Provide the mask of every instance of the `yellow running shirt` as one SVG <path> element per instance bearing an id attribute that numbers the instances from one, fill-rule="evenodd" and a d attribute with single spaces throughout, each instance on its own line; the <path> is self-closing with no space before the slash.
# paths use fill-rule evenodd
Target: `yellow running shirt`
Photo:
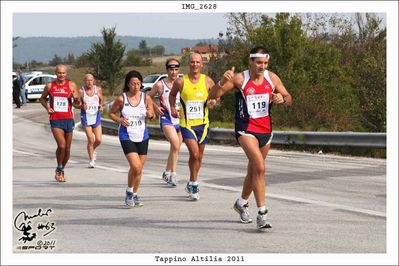
<path id="1" fill-rule="evenodd" d="M 208 96 L 208 90 L 206 84 L 206 75 L 201 74 L 199 79 L 197 83 L 192 83 L 186 73 L 183 77 L 183 88 L 180 94 L 180 126 L 188 128 L 194 126 L 205 124 L 209 124 L 207 100 Z"/>

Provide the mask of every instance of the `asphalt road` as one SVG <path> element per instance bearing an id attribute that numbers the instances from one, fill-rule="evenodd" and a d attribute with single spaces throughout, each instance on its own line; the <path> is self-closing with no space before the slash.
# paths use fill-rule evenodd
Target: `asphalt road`
<path id="1" fill-rule="evenodd" d="M 144 255 L 148 263 L 163 264 L 152 254 L 181 254 L 213 254 L 222 256 L 226 264 L 228 259 L 225 254 L 242 254 L 237 258 L 239 264 L 258 263 L 248 254 L 344 254 L 385 253 L 387 248 L 386 221 L 386 160 L 313 154 L 298 152 L 284 152 L 272 149 L 266 161 L 266 177 L 267 188 L 266 203 L 273 228 L 265 231 L 255 229 L 256 224 L 240 224 L 237 213 L 232 210 L 233 203 L 240 193 L 247 162 L 245 155 L 239 147 L 212 145 L 207 145 L 200 174 L 200 200 L 196 202 L 189 201 L 184 188 L 188 178 L 188 152 L 183 143 L 177 169 L 179 186 L 171 188 L 164 184 L 161 177 L 168 151 L 168 142 L 151 139 L 140 192 L 145 207 L 128 209 L 124 205 L 124 193 L 126 185 L 128 165 L 117 138 L 113 136 L 105 136 L 98 152 L 96 168 L 87 169 L 86 139 L 83 132 L 75 130 L 70 161 L 65 170 L 66 183 L 58 183 L 54 181 L 55 155 L 55 142 L 50 131 L 47 115 L 39 104 L 29 104 L 13 112 L 13 217 L 15 224 L 13 231 L 13 249 L 15 253 L 111 253 Z M 252 196 L 250 202 L 250 214 L 256 219 L 256 205 Z M 32 229 L 24 235 L 20 224 L 30 222 Z M 34 233 L 36 237 L 30 241 L 26 240 Z"/>

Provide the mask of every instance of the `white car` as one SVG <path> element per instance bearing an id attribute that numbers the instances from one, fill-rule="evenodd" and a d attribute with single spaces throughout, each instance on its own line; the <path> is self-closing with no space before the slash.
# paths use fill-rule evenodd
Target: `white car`
<path id="1" fill-rule="evenodd" d="M 162 79 L 167 77 L 167 74 L 163 73 L 160 73 L 156 74 L 151 74 L 147 76 L 143 79 L 143 84 L 142 82 L 143 87 L 142 91 L 145 92 L 146 92 L 150 91 L 155 83 Z M 178 77 L 183 77 L 183 74 L 178 74 Z"/>
<path id="2" fill-rule="evenodd" d="M 38 74 L 31 77 L 25 82 L 24 87 L 26 90 L 26 97 L 31 103 L 31 101 L 35 101 L 40 98 L 46 84 L 51 82 L 55 80 L 57 78 L 56 75 L 48 74 Z"/>

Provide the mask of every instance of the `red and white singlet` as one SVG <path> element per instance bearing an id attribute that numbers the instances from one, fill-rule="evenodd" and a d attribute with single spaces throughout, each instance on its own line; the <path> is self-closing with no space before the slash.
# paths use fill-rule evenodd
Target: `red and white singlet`
<path id="1" fill-rule="evenodd" d="M 266 69 L 264 72 L 264 78 L 261 85 L 254 84 L 250 79 L 249 70 L 243 71 L 244 78 L 244 82 L 240 90 L 236 94 L 236 103 L 235 126 L 236 131 L 252 132 L 256 133 L 267 134 L 272 132 L 271 118 L 272 94 L 275 88 L 270 78 L 269 73 Z"/>

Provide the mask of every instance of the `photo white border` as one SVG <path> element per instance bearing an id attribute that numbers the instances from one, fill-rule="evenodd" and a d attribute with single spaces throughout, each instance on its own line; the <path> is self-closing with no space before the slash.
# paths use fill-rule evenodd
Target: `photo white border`
<path id="1" fill-rule="evenodd" d="M 180 7 L 182 3 L 194 3 L 195 1 L 99 1 L 29 1 L 19 2 L 1 1 L 1 141 L 1 263 L 25 265 L 92 264 L 104 265 L 136 263 L 142 265 L 151 265 L 164 263 L 154 263 L 154 254 L 72 254 L 13 254 L 12 247 L 12 159 L 12 105 L 8 89 L 11 81 L 12 57 L 13 13 L 17 12 L 40 13 L 102 13 L 135 13 L 139 12 L 182 13 L 207 13 L 211 11 L 196 11 L 184 10 Z M 219 8 L 215 12 L 305 12 L 324 13 L 361 12 L 386 13 L 387 37 L 387 137 L 387 179 L 387 254 L 246 254 L 246 265 L 304 265 L 343 264 L 348 265 L 357 264 L 370 265 L 393 264 L 398 262 L 398 165 L 398 41 L 398 3 L 394 1 L 333 1 L 329 2 L 321 1 L 248 1 L 243 2 L 235 1 L 204 1 L 204 3 L 216 3 Z M 189 263 L 195 265 L 202 265 L 205 263 Z M 189 254 L 179 254 L 183 256 L 189 256 Z M 180 255 L 178 254 L 162 254 L 166 255 Z"/>

